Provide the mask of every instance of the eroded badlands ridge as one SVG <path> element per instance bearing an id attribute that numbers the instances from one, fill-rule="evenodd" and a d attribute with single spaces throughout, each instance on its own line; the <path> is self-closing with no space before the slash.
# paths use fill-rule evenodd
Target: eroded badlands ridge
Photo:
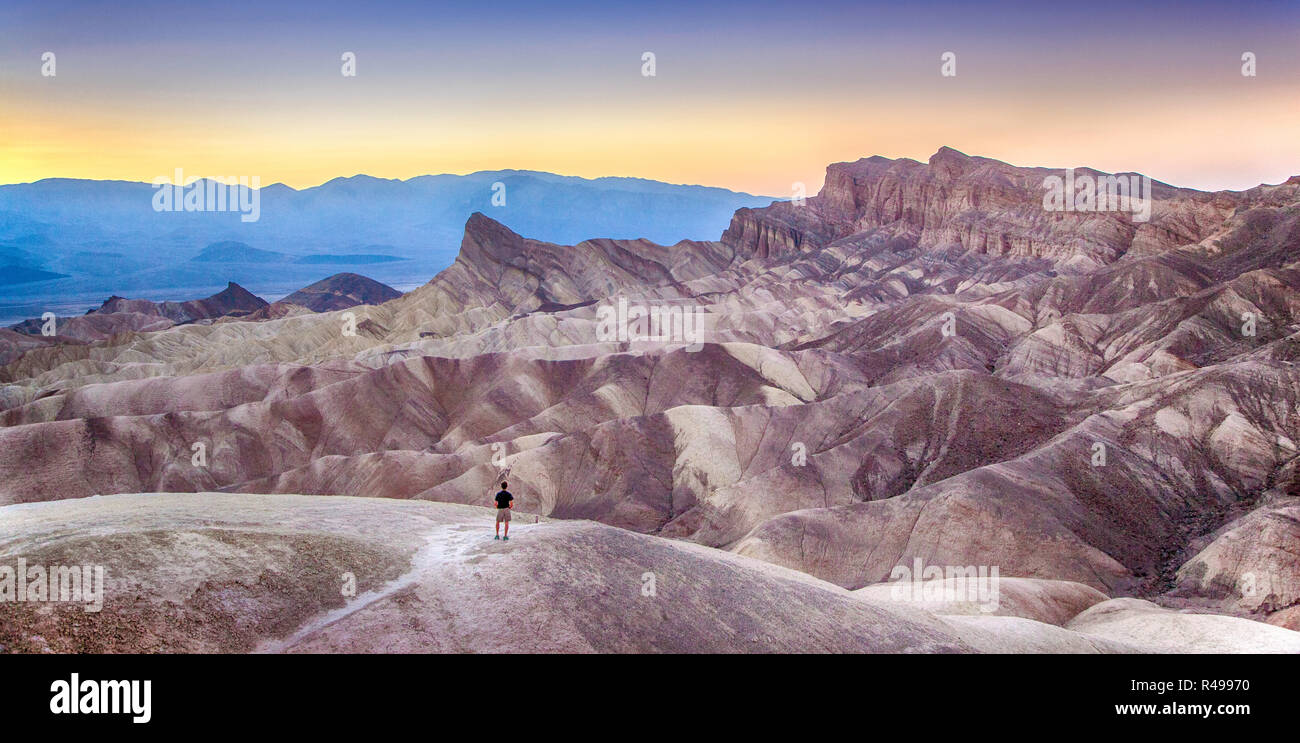
<path id="1" fill-rule="evenodd" d="M 642 241 L 596 239 L 566 247 L 530 240 L 479 214 L 469 220 L 457 262 L 426 285 L 380 306 L 354 308 L 356 333 L 347 335 L 339 312 L 121 334 L 105 341 L 34 348 L 1 370 L 0 502 L 16 503 L 112 493 L 213 490 L 367 496 L 480 504 L 507 467 L 524 511 L 580 519 L 739 552 L 853 589 L 886 580 L 895 565 L 996 565 L 1003 576 L 1081 583 L 1110 596 L 1134 596 L 1193 610 L 1235 613 L 1296 627 L 1296 531 L 1286 526 L 1296 495 L 1300 408 L 1300 182 L 1213 194 L 1155 184 L 1149 222 L 1123 212 L 1049 213 L 1042 204 L 1045 169 L 1018 168 L 944 148 L 927 163 L 877 158 L 830 166 L 824 190 L 804 203 L 740 210 L 721 240 L 662 246 Z M 700 347 L 684 342 L 621 342 L 601 334 L 600 311 L 623 300 L 641 306 L 679 306 L 703 312 Z M 1271 549 L 1243 549 L 1248 534 L 1264 534 Z M 193 464 L 193 444 L 204 444 L 205 464 Z"/>
<path id="2" fill-rule="evenodd" d="M 857 594 L 788 569 L 688 543 L 646 536 L 586 521 L 519 522 L 509 543 L 491 540 L 488 508 L 370 498 L 202 493 L 123 495 L 9 506 L 0 515 L 22 535 L 0 542 L 0 565 L 19 559 L 66 567 L 93 563 L 104 568 L 103 604 L 96 613 L 75 604 L 0 603 L 0 645 L 15 652 L 1122 652 L 1238 650 L 1300 653 L 1300 634 L 1239 618 L 1177 613 L 1132 600 L 1111 600 L 1078 584 L 1021 580 L 1007 585 L 1007 598 L 996 614 L 954 606 L 919 606 L 901 596 Z M 1178 648 L 1166 647 L 1173 632 L 1185 638 Z"/>

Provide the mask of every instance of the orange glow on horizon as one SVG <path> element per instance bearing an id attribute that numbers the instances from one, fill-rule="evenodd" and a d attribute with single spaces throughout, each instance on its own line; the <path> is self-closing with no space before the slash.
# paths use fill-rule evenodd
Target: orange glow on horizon
<path id="1" fill-rule="evenodd" d="M 127 116 L 119 110 L 83 110 L 66 103 L 0 122 L 0 183 L 21 183 L 52 177 L 150 181 L 179 169 L 196 176 L 258 176 L 263 186 L 279 182 L 301 189 L 355 174 L 404 179 L 420 175 L 505 169 L 536 170 L 585 177 L 630 176 L 784 197 L 800 181 L 812 192 L 821 187 L 826 164 L 878 154 L 926 160 L 940 145 L 1025 166 L 1090 166 L 1105 170 L 1135 170 L 1176 185 L 1210 190 L 1279 182 L 1300 171 L 1300 112 L 1290 88 L 1221 93 L 1190 118 L 1185 94 L 1148 95 L 1141 100 L 1112 100 L 1091 109 L 1066 104 L 1045 90 L 1042 96 L 1024 96 L 1014 105 L 989 106 L 975 95 L 938 104 L 917 95 L 901 100 L 838 102 L 812 96 L 775 112 L 761 98 L 673 109 L 614 102 L 599 111 L 558 107 L 530 111 L 526 117 L 499 110 L 433 116 L 417 108 L 387 112 L 381 124 L 368 112 L 264 111 L 211 120 L 174 111 L 162 116 Z"/>

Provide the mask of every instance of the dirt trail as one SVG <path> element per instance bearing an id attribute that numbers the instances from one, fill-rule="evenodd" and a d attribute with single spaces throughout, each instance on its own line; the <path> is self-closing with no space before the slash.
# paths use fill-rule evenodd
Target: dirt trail
<path id="1" fill-rule="evenodd" d="M 486 527 L 480 525 L 450 524 L 436 527 L 427 532 L 424 545 L 412 556 L 410 568 L 403 574 L 379 587 L 353 597 L 343 606 L 317 615 L 305 623 L 287 637 L 269 639 L 259 644 L 254 653 L 281 653 L 308 639 L 319 631 L 400 591 L 419 582 L 423 574 L 431 570 L 446 567 L 448 563 L 465 564 L 469 557 L 487 542 L 492 542 Z M 528 524 L 512 527 L 512 531 L 523 532 Z"/>

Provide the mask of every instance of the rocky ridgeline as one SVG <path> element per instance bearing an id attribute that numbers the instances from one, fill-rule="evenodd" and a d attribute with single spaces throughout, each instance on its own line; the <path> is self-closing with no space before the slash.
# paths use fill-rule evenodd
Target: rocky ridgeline
<path id="1" fill-rule="evenodd" d="M 1022 168 L 943 149 L 927 163 L 873 158 L 830 166 L 824 189 L 804 202 L 739 210 L 720 240 L 672 244 L 595 238 L 566 246 L 530 239 L 479 213 L 468 220 L 457 261 L 418 290 L 379 304 L 318 312 L 262 309 L 262 321 L 229 317 L 91 342 L 42 344 L 1 369 L 0 503 L 64 500 L 98 494 L 212 491 L 374 497 L 479 505 L 507 470 L 525 514 L 603 523 L 577 539 L 586 545 L 665 537 L 797 572 L 871 603 L 899 565 L 997 566 L 1020 606 L 1056 607 L 1022 617 L 1085 635 L 1090 649 L 1195 649 L 1216 636 L 1224 649 L 1277 648 L 1247 617 L 1296 628 L 1295 506 L 1300 427 L 1300 183 L 1206 194 L 1153 182 L 1148 220 L 1130 211 L 1053 211 L 1044 208 L 1045 183 L 1062 171 Z M 1007 623 L 935 640 L 916 640 L 918 648 L 988 649 L 1011 640 Z M 631 317 L 691 312 L 691 334 L 649 336 Z M 351 647 L 361 639 L 340 629 L 322 634 L 319 647 Z M 644 626 L 621 648 L 645 650 Z M 301 630 L 276 626 L 266 634 L 283 639 Z"/>

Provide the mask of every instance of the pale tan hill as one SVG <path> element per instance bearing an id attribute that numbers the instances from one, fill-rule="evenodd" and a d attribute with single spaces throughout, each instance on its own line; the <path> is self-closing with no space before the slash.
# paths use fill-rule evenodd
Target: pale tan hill
<path id="1" fill-rule="evenodd" d="M 6 565 L 21 555 L 31 564 L 103 566 L 105 573 L 102 610 L 90 613 L 73 604 L 4 603 L 0 642 L 9 652 L 897 652 L 1133 652 L 1144 648 L 1024 619 L 942 617 L 914 608 L 858 596 L 802 574 L 715 550 L 635 534 L 588 522 L 518 523 L 509 542 L 492 540 L 489 509 L 393 500 L 201 493 L 127 495 L 7 507 L 1 510 L 8 528 L 0 553 Z M 1236 650 L 1283 651 L 1300 649 L 1300 633 L 1235 619 Z M 1222 641 L 1203 634 L 1181 649 L 1196 650 Z"/>
<path id="2" fill-rule="evenodd" d="M 969 579 L 963 576 L 925 580 L 901 580 L 867 585 L 852 592 L 863 599 L 913 606 L 942 615 L 969 616 L 1010 616 L 1063 626 L 1086 609 L 1109 599 L 1107 595 L 1088 586 L 1074 582 L 998 576 L 996 595 L 993 595 L 991 580 L 987 586 L 980 585 L 979 578 Z"/>
<path id="3" fill-rule="evenodd" d="M 1130 598 L 1119 598 L 1096 604 L 1066 624 L 1067 629 L 1116 642 L 1142 646 L 1150 652 L 1241 653 L 1281 653 L 1294 654 L 1300 651 L 1300 632 L 1232 616 L 1171 611 L 1149 602 Z"/>

